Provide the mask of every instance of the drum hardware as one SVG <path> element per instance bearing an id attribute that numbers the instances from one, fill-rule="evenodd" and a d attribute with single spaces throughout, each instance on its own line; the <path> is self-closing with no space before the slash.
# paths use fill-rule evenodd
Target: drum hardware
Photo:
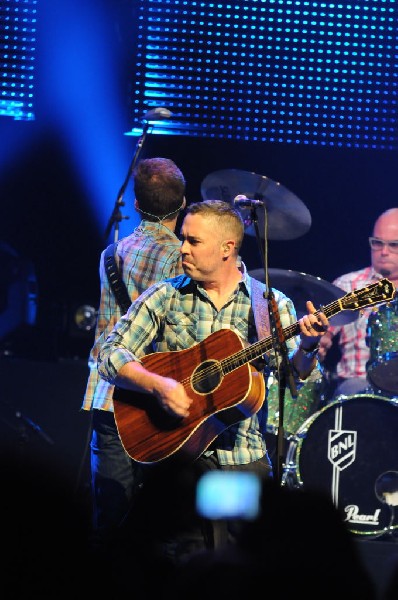
<path id="1" fill-rule="evenodd" d="M 339 510 L 348 529 L 353 534 L 371 539 L 386 536 L 398 535 L 398 517 L 395 513 L 396 500 L 398 504 L 398 437 L 396 433 L 398 426 L 398 401 L 386 397 L 363 394 L 352 396 L 342 396 L 309 417 L 292 437 L 288 449 L 282 483 L 289 487 L 326 492 Z"/>
<path id="2" fill-rule="evenodd" d="M 398 471 L 389 471 L 382 474 L 377 480 L 375 486 L 375 491 L 377 496 L 381 502 L 384 502 L 390 506 L 398 506 Z"/>

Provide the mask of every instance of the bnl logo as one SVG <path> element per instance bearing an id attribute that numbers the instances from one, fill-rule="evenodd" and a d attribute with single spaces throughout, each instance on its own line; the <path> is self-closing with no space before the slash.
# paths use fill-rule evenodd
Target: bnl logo
<path id="1" fill-rule="evenodd" d="M 356 431 L 341 430 L 329 430 L 328 441 L 328 458 L 337 470 L 342 471 L 353 463 L 356 457 L 357 433 Z"/>

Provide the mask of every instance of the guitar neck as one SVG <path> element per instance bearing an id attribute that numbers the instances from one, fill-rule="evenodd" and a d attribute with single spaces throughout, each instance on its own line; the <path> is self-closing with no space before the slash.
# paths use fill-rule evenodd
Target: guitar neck
<path id="1" fill-rule="evenodd" d="M 329 304 L 318 309 L 315 313 L 316 316 L 322 311 L 328 319 L 343 310 L 355 310 L 391 299 L 395 292 L 395 288 L 389 280 L 384 278 L 378 282 L 360 290 L 356 290 Z M 271 335 L 243 349 L 221 361 L 222 372 L 226 374 L 231 372 L 245 364 L 259 358 L 268 351 L 272 349 L 274 345 L 274 336 Z M 283 338 L 287 340 L 299 334 L 301 329 L 298 321 L 282 330 Z"/>
<path id="2" fill-rule="evenodd" d="M 247 363 L 259 358 L 268 351 L 271 350 L 274 345 L 274 340 L 272 335 L 271 335 L 253 344 L 249 347 L 245 348 L 231 356 L 221 361 L 221 368 L 224 375 L 231 372 Z M 286 341 L 298 334 L 300 330 L 299 323 L 296 322 L 283 330 L 283 335 Z"/>

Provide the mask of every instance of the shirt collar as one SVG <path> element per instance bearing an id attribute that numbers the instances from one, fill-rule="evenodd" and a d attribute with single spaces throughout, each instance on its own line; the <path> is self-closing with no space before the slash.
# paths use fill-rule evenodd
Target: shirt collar
<path id="1" fill-rule="evenodd" d="M 136 231 L 141 232 L 162 232 L 163 235 L 168 235 L 174 238 L 178 239 L 174 232 L 172 231 L 161 222 L 156 222 L 150 221 L 143 219 L 136 228 Z"/>
<path id="2" fill-rule="evenodd" d="M 244 288 L 250 297 L 251 291 L 251 278 L 248 273 L 246 266 L 239 255 L 237 260 L 237 264 L 238 268 L 242 275 L 242 278 L 238 286 Z M 191 281 L 199 288 L 202 288 L 202 285 L 195 281 L 188 278 Z"/>
<path id="3" fill-rule="evenodd" d="M 242 261 L 240 257 L 238 257 L 238 267 L 242 274 L 242 279 L 240 283 L 240 286 L 245 288 L 249 296 L 251 295 L 251 277 L 248 273 L 245 263 Z"/>
<path id="4" fill-rule="evenodd" d="M 370 268 L 370 275 L 372 279 L 372 280 L 377 281 L 382 278 L 384 277 L 374 269 L 372 265 Z"/>

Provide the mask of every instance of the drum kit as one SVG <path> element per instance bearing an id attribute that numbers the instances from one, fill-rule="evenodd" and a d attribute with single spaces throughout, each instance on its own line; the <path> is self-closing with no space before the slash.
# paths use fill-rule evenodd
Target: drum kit
<path id="1" fill-rule="evenodd" d="M 369 317 L 367 325 L 367 343 L 370 353 L 367 369 L 368 388 L 366 392 L 351 396 L 341 396 L 325 405 L 324 398 L 325 379 L 315 370 L 298 392 L 297 398 L 293 399 L 288 389 L 285 390 L 284 411 L 284 431 L 287 447 L 282 480 L 282 485 L 293 488 L 314 489 L 330 494 L 335 505 L 339 509 L 350 532 L 362 538 L 375 539 L 398 534 L 398 470 L 398 299 L 378 305 Z M 234 169 L 224 169 L 210 174 L 202 181 L 201 190 L 203 199 L 220 199 L 234 204 L 242 210 L 245 226 L 245 234 L 272 240 L 288 240 L 297 238 L 307 233 L 311 225 L 310 213 L 301 200 L 280 184 L 258 174 Z M 311 300 L 316 307 L 322 307 L 344 296 L 345 291 L 318 277 L 304 273 L 280 269 L 268 269 L 269 285 L 283 292 L 292 300 L 299 319 L 306 313 L 306 301 Z M 279 426 L 279 404 L 278 383 L 270 384 L 268 395 L 268 432 L 276 434 Z M 345 325 L 358 319 L 359 311 L 343 310 L 329 319 L 332 325 Z M 265 269 L 254 269 L 248 274 L 261 281 L 265 281 Z M 249 218 L 244 216 L 250 206 L 254 207 Z M 246 198 L 248 202 L 238 202 L 237 198 Z"/>

